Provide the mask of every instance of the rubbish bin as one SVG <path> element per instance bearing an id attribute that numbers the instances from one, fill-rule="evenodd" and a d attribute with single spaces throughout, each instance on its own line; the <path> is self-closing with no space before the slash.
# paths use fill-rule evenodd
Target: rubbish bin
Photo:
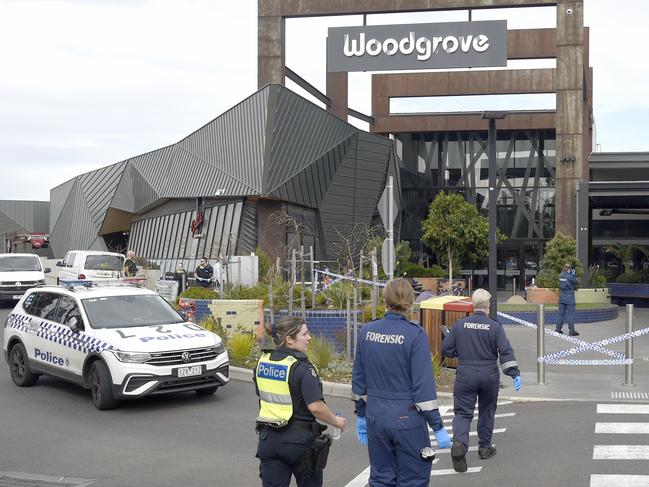
<path id="1" fill-rule="evenodd" d="M 473 312 L 473 305 L 469 298 L 458 296 L 440 296 L 427 299 L 419 303 L 420 307 L 421 323 L 428 336 L 430 348 L 433 355 L 441 355 L 442 327 L 444 325 L 450 329 L 456 320 L 467 316 Z M 457 367 L 458 363 L 457 359 L 453 358 L 444 358 L 443 363 L 446 367 Z"/>

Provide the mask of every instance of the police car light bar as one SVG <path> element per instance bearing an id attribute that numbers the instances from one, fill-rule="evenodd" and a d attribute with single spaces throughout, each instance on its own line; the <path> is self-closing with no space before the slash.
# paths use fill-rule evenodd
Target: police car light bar
<path id="1" fill-rule="evenodd" d="M 93 280 L 61 279 L 58 283 L 62 286 L 71 289 L 77 287 L 83 287 L 87 288 L 94 287 L 144 287 L 144 279 L 140 282 L 131 279 L 127 280 L 117 279 L 109 279 L 93 281 Z"/>

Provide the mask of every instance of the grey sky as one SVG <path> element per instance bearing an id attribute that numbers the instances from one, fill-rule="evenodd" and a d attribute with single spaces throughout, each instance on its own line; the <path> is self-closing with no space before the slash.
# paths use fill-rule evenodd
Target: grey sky
<path id="1" fill-rule="evenodd" d="M 49 189 L 80 174 L 178 141 L 256 91 L 256 0 L 165 0 L 113 1 L 53 0 L 0 0 L 0 49 L 4 66 L 0 81 L 0 199 L 49 200 Z M 595 114 L 598 140 L 603 151 L 649 151 L 649 139 L 645 133 L 649 125 L 649 68 L 646 64 L 644 37 L 649 16 L 649 4 L 641 0 L 585 0 L 585 24 L 591 28 L 591 65 L 594 69 Z M 360 16 L 289 20 L 287 24 L 287 65 L 324 91 L 324 48 L 327 25 L 360 25 Z M 473 18 L 507 18 L 509 28 L 554 27 L 553 9 L 506 9 L 499 12 L 475 11 Z M 408 23 L 412 22 L 466 20 L 466 11 L 429 15 L 369 16 L 368 23 Z M 351 73 L 350 78 L 350 106 L 369 114 L 369 73 Z"/>

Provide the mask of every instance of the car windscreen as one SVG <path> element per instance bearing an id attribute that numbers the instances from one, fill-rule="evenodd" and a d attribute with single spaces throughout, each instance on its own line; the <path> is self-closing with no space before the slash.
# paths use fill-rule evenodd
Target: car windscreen
<path id="1" fill-rule="evenodd" d="M 0 257 L 0 272 L 29 271 L 41 271 L 42 269 L 40 264 L 40 260 L 36 257 L 24 256 L 13 256 L 9 257 Z"/>
<path id="2" fill-rule="evenodd" d="M 185 322 L 176 311 L 160 295 L 122 295 L 118 296 L 98 297 L 81 299 L 89 322 L 91 328 L 122 328 L 179 323 Z"/>
<path id="3" fill-rule="evenodd" d="M 117 271 L 121 271 L 123 267 L 123 261 L 120 257 L 111 255 L 87 255 L 86 260 L 84 268 L 87 270 L 100 270 Z"/>

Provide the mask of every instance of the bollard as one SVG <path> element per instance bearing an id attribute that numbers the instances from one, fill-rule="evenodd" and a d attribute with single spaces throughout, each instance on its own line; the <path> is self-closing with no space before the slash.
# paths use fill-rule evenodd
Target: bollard
<path id="1" fill-rule="evenodd" d="M 544 362 L 538 360 L 545 355 L 544 348 L 545 350 L 545 324 L 544 305 L 540 303 L 537 315 L 537 384 L 540 385 L 546 385 L 545 378 L 545 366 Z"/>
<path id="2" fill-rule="evenodd" d="M 626 333 L 633 333 L 633 320 L 634 304 L 626 304 Z M 633 382 L 633 363 L 625 364 L 625 382 L 621 385 L 626 386 L 636 386 Z M 630 359 L 633 360 L 633 338 L 631 337 L 626 340 L 625 347 L 625 351 L 626 359 Z"/>

